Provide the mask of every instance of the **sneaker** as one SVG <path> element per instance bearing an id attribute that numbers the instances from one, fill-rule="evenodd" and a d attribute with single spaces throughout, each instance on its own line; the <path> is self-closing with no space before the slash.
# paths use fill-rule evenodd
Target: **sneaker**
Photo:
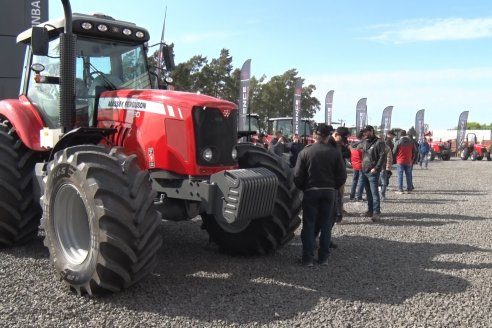
<path id="1" fill-rule="evenodd" d="M 360 217 L 372 217 L 373 215 L 373 213 L 368 211 L 364 213 L 362 213 L 361 212 Z"/>
<path id="2" fill-rule="evenodd" d="M 400 194 L 398 195 L 404 194 L 403 190 L 398 190 L 400 191 L 395 191 L 395 194 Z"/>
<path id="3" fill-rule="evenodd" d="M 377 214 L 373 214 L 373 216 L 371 218 L 372 222 L 380 222 L 381 220 L 380 214 L 376 213 Z"/>
<path id="4" fill-rule="evenodd" d="M 320 260 L 318 262 L 320 266 L 328 266 L 329 262 L 328 264 L 328 258 Z"/>
<path id="5" fill-rule="evenodd" d="M 411 190 L 407 190 L 406 193 L 409 194 L 411 193 Z"/>

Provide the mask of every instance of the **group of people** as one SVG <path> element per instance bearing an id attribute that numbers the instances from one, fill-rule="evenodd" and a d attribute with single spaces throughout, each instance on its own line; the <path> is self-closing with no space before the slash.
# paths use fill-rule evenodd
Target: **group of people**
<path id="1" fill-rule="evenodd" d="M 319 235 L 319 245 L 317 259 L 320 265 L 328 264 L 329 249 L 334 246 L 331 240 L 331 231 L 335 222 L 341 221 L 344 212 L 343 207 L 344 186 L 347 178 L 347 173 L 344 158 L 350 158 L 353 170 L 352 184 L 348 198 L 353 201 L 362 201 L 364 190 L 366 195 L 367 205 L 367 211 L 359 215 L 369 218 L 374 222 L 379 222 L 381 218 L 381 201 L 386 199 L 386 194 L 392 172 L 393 163 L 397 165 L 397 194 L 409 193 L 414 189 L 412 171 L 414 164 L 419 163 L 427 166 L 428 153 L 430 149 L 428 142 L 424 139 L 419 145 L 404 130 L 400 130 L 400 138 L 394 143 L 395 133 L 390 130 L 384 138 L 378 138 L 373 127 L 369 125 L 363 128 L 357 136 L 358 140 L 348 145 L 346 139 L 348 132 L 343 128 L 333 129 L 331 125 L 319 124 L 314 135 L 315 143 L 304 147 L 299 153 L 295 162 L 294 179 L 296 186 L 304 192 L 302 201 L 303 219 L 301 238 L 303 247 L 302 254 L 302 266 L 313 266 L 316 247 L 316 239 Z M 403 179 L 404 174 L 407 182 L 404 186 Z"/>
<path id="2" fill-rule="evenodd" d="M 259 133 L 258 137 L 254 142 L 255 145 L 262 147 L 266 149 L 270 152 L 275 154 L 282 157 L 285 153 L 289 158 L 290 167 L 294 167 L 299 153 L 304 147 L 305 144 L 298 134 L 294 134 L 292 137 L 292 140 L 288 140 L 281 131 L 276 131 L 274 136 L 269 143 L 265 134 Z"/>

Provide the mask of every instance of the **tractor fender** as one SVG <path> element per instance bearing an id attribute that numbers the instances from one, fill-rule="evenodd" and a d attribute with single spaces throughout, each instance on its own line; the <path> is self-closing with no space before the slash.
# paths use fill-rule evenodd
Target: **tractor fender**
<path id="1" fill-rule="evenodd" d="M 47 150 L 40 147 L 40 135 L 39 131 L 43 128 L 44 124 L 42 119 L 34 106 L 29 101 L 26 97 L 21 95 L 19 100 L 16 99 L 0 100 L 0 115 L 9 121 L 11 125 L 15 128 L 17 134 L 25 146 L 34 151 L 43 151 Z"/>

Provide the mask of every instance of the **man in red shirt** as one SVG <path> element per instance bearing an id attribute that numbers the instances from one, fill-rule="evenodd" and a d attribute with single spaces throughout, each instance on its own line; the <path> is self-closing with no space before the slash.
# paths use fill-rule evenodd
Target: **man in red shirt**
<path id="1" fill-rule="evenodd" d="M 362 167 L 362 159 L 363 155 L 362 146 L 362 139 L 363 137 L 361 132 L 356 137 L 360 140 L 355 141 L 354 140 L 350 146 L 351 158 L 351 163 L 353 171 L 353 176 L 351 189 L 349 197 L 350 201 L 362 201 L 362 197 L 363 187 L 359 182 L 359 178 L 361 173 Z"/>
<path id="2" fill-rule="evenodd" d="M 403 173 L 405 173 L 406 179 L 406 192 L 409 193 L 411 192 L 413 184 L 412 173 L 412 166 L 417 155 L 415 144 L 411 138 L 407 136 L 406 130 L 401 130 L 400 135 L 400 139 L 395 143 L 393 151 L 393 156 L 395 159 L 397 166 L 398 180 L 398 184 L 399 190 L 395 192 L 399 194 L 404 193 L 403 184 Z"/>

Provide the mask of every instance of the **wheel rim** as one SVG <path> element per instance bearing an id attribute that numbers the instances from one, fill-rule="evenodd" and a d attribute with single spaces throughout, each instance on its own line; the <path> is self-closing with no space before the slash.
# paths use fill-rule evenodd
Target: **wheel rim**
<path id="1" fill-rule="evenodd" d="M 55 232 L 60 248 L 68 262 L 75 265 L 81 264 L 87 257 L 90 247 L 90 235 L 89 220 L 84 203 L 77 189 L 72 184 L 63 184 L 57 191 L 54 202 L 54 212 L 53 219 Z"/>

